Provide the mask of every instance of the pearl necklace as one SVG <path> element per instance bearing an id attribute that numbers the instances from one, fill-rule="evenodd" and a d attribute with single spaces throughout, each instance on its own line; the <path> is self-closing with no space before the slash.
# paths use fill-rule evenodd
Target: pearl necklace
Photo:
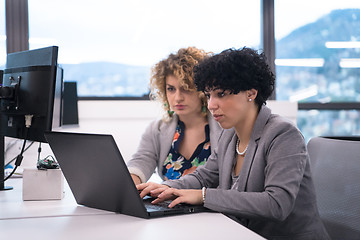
<path id="1" fill-rule="evenodd" d="M 240 141 L 238 138 L 236 145 L 236 151 L 238 155 L 243 156 L 244 156 L 248 148 L 248 144 L 246 147 L 244 151 L 242 152 L 241 152 L 238 150 Z"/>

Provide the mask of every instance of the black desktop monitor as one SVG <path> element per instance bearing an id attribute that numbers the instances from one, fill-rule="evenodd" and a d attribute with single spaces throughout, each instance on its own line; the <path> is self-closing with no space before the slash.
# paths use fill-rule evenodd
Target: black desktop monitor
<path id="1" fill-rule="evenodd" d="M 57 65 L 58 49 L 57 45 L 50 47 L 13 53 L 8 54 L 1 87 L 0 88 L 0 136 L 3 142 L 3 137 L 10 137 L 41 142 L 46 142 L 44 135 L 44 131 L 49 131 L 61 125 L 62 111 L 63 70 Z M 0 161 L 0 180 L 3 180 L 4 166 L 4 161 Z M 26 115 L 31 118 L 30 127 L 25 120 Z M 0 153 L 0 158 L 4 158 L 3 149 Z M 0 187 L 4 188 L 2 181 Z"/>
<path id="2" fill-rule="evenodd" d="M 2 87 L 3 96 L 0 97 L 0 112 L 1 116 L 0 129 L 0 135 L 10 137 L 25 139 L 25 134 L 28 130 L 27 136 L 27 140 L 46 142 L 44 135 L 44 131 L 50 131 L 55 127 L 60 127 L 61 123 L 62 105 L 62 78 L 63 72 L 61 68 L 57 66 L 57 61 L 58 47 L 53 46 L 46 48 L 13 53 L 7 55 L 6 69 L 4 71 Z M 32 116 L 31 126 L 27 129 L 25 125 L 25 115 Z"/>

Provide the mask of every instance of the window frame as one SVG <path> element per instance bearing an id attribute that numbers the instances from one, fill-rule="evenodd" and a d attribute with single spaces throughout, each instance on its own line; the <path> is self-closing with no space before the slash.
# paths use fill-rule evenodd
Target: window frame
<path id="1" fill-rule="evenodd" d="M 29 46 L 28 42 L 29 38 L 28 7 L 28 0 L 17 0 L 19 1 L 5 0 L 6 17 L 5 15 L 6 23 L 7 47 L 7 53 L 18 51 L 28 50 Z M 261 44 L 263 51 L 267 57 L 269 65 L 274 72 L 276 72 L 275 61 L 275 52 L 276 44 L 275 39 L 274 4 L 274 0 L 261 0 Z M 298 103 L 298 110 L 360 110 L 360 102 L 337 102 L 323 103 L 312 102 L 308 103 Z M 149 100 L 149 96 L 145 95 L 141 97 L 101 97 L 85 96 L 79 97 L 79 100 Z M 270 99 L 274 100 L 276 99 L 275 90 Z M 15 18 L 11 18 L 11 16 L 25 16 L 19 19 Z"/>

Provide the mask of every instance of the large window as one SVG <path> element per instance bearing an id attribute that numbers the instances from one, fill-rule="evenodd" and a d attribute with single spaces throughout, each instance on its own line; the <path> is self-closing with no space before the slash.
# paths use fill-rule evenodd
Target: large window
<path id="1" fill-rule="evenodd" d="M 360 2 L 356 0 L 320 0 L 316 1 L 305 0 L 299 1 L 275 0 L 275 28 L 272 24 L 272 0 L 224 0 L 194 1 L 186 0 L 179 2 L 160 0 L 119 1 L 115 0 L 106 0 L 102 1 L 86 0 L 71 1 L 67 0 L 29 0 L 30 49 L 54 45 L 59 46 L 59 61 L 65 71 L 65 80 L 78 82 L 79 97 L 136 97 L 147 96 L 150 68 L 157 62 L 181 47 L 195 46 L 208 51 L 217 52 L 230 47 L 238 48 L 244 46 L 260 48 L 261 2 L 267 3 L 264 8 L 267 15 L 264 34 L 265 51 L 273 60 L 272 43 L 272 26 L 275 30 L 276 99 L 299 102 L 298 126 L 308 141 L 312 136 L 325 135 L 360 135 Z M 0 43 L 5 45 L 4 37 L 0 37 Z M 0 22 L 0 36 L 2 31 Z"/>
<path id="2" fill-rule="evenodd" d="M 29 0 L 29 21 L 30 49 L 53 45 L 59 46 L 59 61 L 64 68 L 65 80 L 78 82 L 79 96 L 133 96 L 137 97 L 148 94 L 148 85 L 151 66 L 168 55 L 182 47 L 195 46 L 206 51 L 217 52 L 232 47 L 239 48 L 245 46 L 258 48 L 260 40 L 260 1 L 246 0 L 230 0 L 220 1 L 216 0 L 198 1 L 187 0 L 181 1 L 155 0 L 122 1 L 114 0 L 93 1 L 85 0 L 78 1 L 62 0 Z"/>
<path id="3" fill-rule="evenodd" d="M 275 4 L 276 72 L 277 78 L 276 99 L 281 100 L 297 101 L 299 105 L 298 126 L 308 140 L 311 136 L 324 135 L 360 135 L 360 110 L 340 110 L 347 107 L 347 103 L 358 103 L 360 99 L 360 2 L 356 0 L 330 1 L 312 1 L 308 0 L 294 1 L 276 0 Z M 311 110 L 302 110 L 301 106 L 306 103 L 308 108 L 313 103 L 318 104 Z M 334 107 L 333 103 L 340 103 L 338 108 Z M 331 107 L 333 110 L 327 110 L 325 106 Z"/>
<path id="4" fill-rule="evenodd" d="M 5 19 L 5 0 L 0 0 L 0 69 L 4 69 L 6 61 L 6 44 Z"/>

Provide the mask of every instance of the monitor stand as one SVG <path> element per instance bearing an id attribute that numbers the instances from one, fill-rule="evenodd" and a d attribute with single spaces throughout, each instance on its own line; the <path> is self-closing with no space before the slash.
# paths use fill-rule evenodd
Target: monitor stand
<path id="1" fill-rule="evenodd" d="M 5 182 L 1 181 L 5 178 L 5 143 L 5 137 L 2 135 L 0 135 L 0 182 L 0 191 L 9 190 L 13 189 L 13 187 L 9 186 L 5 186 Z"/>

